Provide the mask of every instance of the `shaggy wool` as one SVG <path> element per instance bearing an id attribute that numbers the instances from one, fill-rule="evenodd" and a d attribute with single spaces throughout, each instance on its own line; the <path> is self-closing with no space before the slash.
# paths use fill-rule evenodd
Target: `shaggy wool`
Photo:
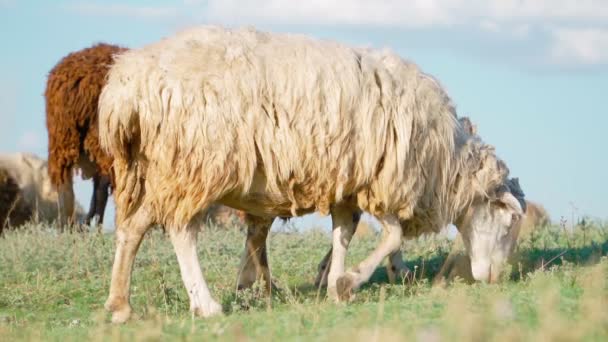
<path id="1" fill-rule="evenodd" d="M 73 168 L 85 166 L 80 164 L 91 163 L 96 172 L 107 175 L 112 164 L 111 158 L 104 153 L 99 144 L 98 129 L 98 100 L 114 55 L 127 50 L 118 46 L 101 43 L 69 54 L 59 61 L 55 67 L 49 73 L 45 92 L 46 108 L 46 121 L 49 143 L 48 147 L 49 155 L 49 172 L 51 180 L 56 187 L 65 182 L 73 176 Z M 92 177 L 92 173 L 88 170 L 82 174 L 84 179 Z"/>
<path id="2" fill-rule="evenodd" d="M 437 231 L 456 218 L 475 198 L 496 196 L 505 184 L 509 171 L 490 146 L 468 133 L 457 120 L 454 106 L 439 82 L 393 52 L 349 48 L 340 44 L 299 35 L 266 33 L 250 29 L 229 29 L 207 26 L 193 28 L 139 49 L 130 50 L 116 57 L 99 101 L 100 137 L 102 145 L 115 159 L 117 218 L 119 224 L 143 204 L 157 222 L 173 227 L 182 227 L 198 212 L 216 201 L 259 216 L 296 216 L 317 210 L 326 215 L 333 203 L 348 201 L 377 217 L 391 213 L 407 222 L 412 235 L 424 230 Z"/>

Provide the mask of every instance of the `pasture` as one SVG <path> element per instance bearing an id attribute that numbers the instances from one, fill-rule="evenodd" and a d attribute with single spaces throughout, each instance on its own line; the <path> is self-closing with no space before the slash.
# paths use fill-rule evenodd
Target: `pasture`
<path id="1" fill-rule="evenodd" d="M 384 267 L 378 268 L 369 283 L 360 290 L 352 303 L 336 305 L 325 299 L 325 290 L 318 291 L 313 285 L 318 263 L 331 245 L 328 231 L 318 229 L 302 232 L 287 228 L 271 233 L 268 242 L 271 269 L 277 288 L 270 300 L 263 296 L 260 286 L 236 293 L 235 283 L 245 235 L 243 228 L 236 224 L 225 227 L 207 226 L 199 238 L 199 257 L 207 280 L 214 294 L 222 302 L 224 316 L 207 319 L 192 317 L 188 314 L 189 301 L 180 277 L 178 265 L 170 241 L 160 229 L 154 229 L 147 235 L 137 256 L 133 277 L 131 300 L 136 318 L 124 325 L 112 325 L 103 307 L 107 295 L 114 252 L 114 233 L 58 233 L 53 226 L 31 225 L 16 231 L 6 231 L 0 242 L 0 340 L 174 340 L 282 340 L 381 341 L 404 340 L 431 341 L 466 340 L 486 341 L 545 340 L 608 340 L 608 224 L 596 222 L 577 226 L 572 230 L 557 226 L 539 229 L 517 246 L 517 260 L 503 281 L 498 285 L 452 283 L 446 286 L 430 286 L 450 249 L 451 241 L 441 237 L 423 237 L 405 243 L 405 260 L 416 275 L 412 284 L 389 284 Z M 349 267 L 364 258 L 378 242 L 378 236 L 353 238 L 347 261 Z"/>

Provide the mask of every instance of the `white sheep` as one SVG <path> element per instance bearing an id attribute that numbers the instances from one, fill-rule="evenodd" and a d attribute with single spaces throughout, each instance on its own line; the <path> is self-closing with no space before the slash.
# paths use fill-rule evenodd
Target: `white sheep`
<path id="1" fill-rule="evenodd" d="M 456 222 L 471 253 L 474 275 L 484 280 L 494 259 L 495 240 L 520 217 L 523 208 L 507 186 L 508 168 L 480 138 L 468 134 L 458 122 L 454 107 L 438 82 L 392 52 L 354 49 L 333 42 L 321 41 L 299 35 L 263 33 L 252 29 L 230 30 L 214 26 L 192 28 L 158 42 L 117 55 L 99 100 L 100 139 L 103 148 L 114 158 L 117 246 L 106 308 L 113 312 L 113 322 L 122 322 L 130 317 L 129 286 L 134 257 L 145 233 L 153 224 L 164 224 L 172 240 L 189 298 L 192 312 L 203 317 L 221 313 L 221 306 L 213 299 L 201 272 L 196 250 L 196 238 L 202 212 L 215 201 L 263 219 L 296 216 L 318 210 L 323 214 L 332 214 L 333 228 L 332 264 L 328 276 L 328 294 L 343 299 L 367 279 L 384 257 L 397 250 L 403 236 L 416 236 L 423 232 L 437 231 L 450 222 Z M 386 237 L 371 255 L 349 272 L 344 273 L 344 257 L 353 229 L 352 213 L 365 210 L 381 221 Z"/>

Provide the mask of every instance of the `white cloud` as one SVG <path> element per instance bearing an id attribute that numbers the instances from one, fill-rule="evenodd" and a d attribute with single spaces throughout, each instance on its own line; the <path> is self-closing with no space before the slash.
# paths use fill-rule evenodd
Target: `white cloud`
<path id="1" fill-rule="evenodd" d="M 553 40 L 551 51 L 552 62 L 569 65 L 578 64 L 590 65 L 597 64 L 608 64 L 608 29 L 581 29 L 557 28 L 552 30 Z"/>
<path id="2" fill-rule="evenodd" d="M 338 0 L 334 1 L 314 0 L 303 1 L 273 0 L 263 0 L 243 2 L 232 0 L 221 1 L 211 0 L 208 3 L 208 18 L 218 20 L 233 22 L 240 21 L 273 23 L 310 23 L 332 25 L 370 25 L 374 26 L 423 27 L 431 25 L 451 25 L 454 18 L 450 17 L 449 8 L 442 6 L 441 1 L 425 0 L 405 1 L 382 0 L 376 1 L 354 0 Z"/>
<path id="3" fill-rule="evenodd" d="M 479 31 L 493 41 L 499 42 L 511 40 L 540 51 L 544 63 L 549 62 L 560 64 L 598 64 L 605 60 L 606 50 L 604 33 L 608 28 L 608 0 L 333 0 L 309 0 L 303 1 L 281 0 L 184 0 L 180 3 L 169 7 L 149 5 L 143 6 L 83 1 L 71 4 L 70 9 L 87 15 L 120 16 L 165 20 L 182 23 L 207 22 L 234 25 L 270 25 L 274 24 L 293 25 L 377 27 L 407 30 L 442 30 L 448 33 L 460 34 Z M 505 47 L 505 53 L 509 52 L 512 47 Z"/>
<path id="4" fill-rule="evenodd" d="M 479 26 L 480 22 L 490 22 L 498 26 L 524 22 L 533 23 L 564 21 L 596 21 L 600 22 L 608 20 L 608 1 L 602 0 L 400 0 L 338 0 L 334 1 L 314 0 L 296 2 L 289 0 L 255 0 L 246 2 L 235 0 L 210 0 L 206 2 L 210 19 L 233 21 L 276 22 L 367 25 L 409 27 L 423 27 L 450 26 L 464 24 Z"/>
<path id="5" fill-rule="evenodd" d="M 72 10 L 91 15 L 104 15 L 152 18 L 173 17 L 199 17 L 203 13 L 206 20 L 217 22 L 244 24 L 262 23 L 267 24 L 275 23 L 372 26 L 409 28 L 450 27 L 456 25 L 468 25 L 475 27 L 493 26 L 503 32 L 509 27 L 521 31 L 523 24 L 535 24 L 565 22 L 595 22 L 604 23 L 608 21 L 608 1 L 602 0 L 336 0 L 332 1 L 322 0 L 295 1 L 289 0 L 184 0 L 181 4 L 170 7 L 147 5 L 143 6 L 89 1 L 76 2 L 69 5 Z"/>
<path id="6" fill-rule="evenodd" d="M 77 12 L 81 14 L 99 16 L 122 16 L 135 18 L 156 19 L 154 18 L 160 19 L 173 18 L 179 15 L 179 9 L 175 7 L 169 7 L 141 6 L 116 3 L 77 2 L 76 3 L 72 3 L 67 6 L 69 10 Z"/>

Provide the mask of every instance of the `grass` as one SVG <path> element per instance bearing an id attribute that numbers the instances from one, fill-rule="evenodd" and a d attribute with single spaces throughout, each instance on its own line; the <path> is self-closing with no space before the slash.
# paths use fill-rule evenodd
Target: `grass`
<path id="1" fill-rule="evenodd" d="M 328 233 L 316 230 L 306 232 L 284 231 L 273 233 L 269 240 L 270 262 L 279 290 L 269 300 L 261 295 L 261 287 L 236 293 L 235 281 L 245 236 L 241 227 L 209 227 L 200 235 L 199 257 L 214 295 L 224 306 L 224 316 L 205 320 L 192 317 L 188 311 L 188 300 L 170 242 L 159 229 L 150 232 L 139 251 L 133 276 L 131 301 L 138 318 L 124 325 L 112 325 L 103 307 L 108 292 L 114 248 L 114 234 L 59 234 L 50 227 L 33 225 L 17 231 L 8 231 L 0 240 L 0 341 L 27 340 L 272 340 L 369 341 L 416 340 L 421 341 L 462 340 L 469 341 L 506 340 L 571 340 L 608 341 L 608 256 L 608 226 L 603 223 L 586 224 L 570 232 L 559 227 L 541 228 L 518 246 L 518 258 L 503 282 L 497 285 L 453 283 L 447 286 L 431 287 L 431 279 L 437 273 L 451 246 L 450 241 L 439 237 L 427 237 L 405 243 L 407 265 L 417 273 L 414 284 L 389 284 L 383 266 L 375 272 L 370 283 L 359 291 L 354 302 L 347 305 L 336 305 L 326 300 L 324 290 L 318 291 L 313 285 L 317 264 L 330 246 Z M 373 249 L 379 237 L 353 239 L 347 262 L 352 265 L 361 260 Z"/>

